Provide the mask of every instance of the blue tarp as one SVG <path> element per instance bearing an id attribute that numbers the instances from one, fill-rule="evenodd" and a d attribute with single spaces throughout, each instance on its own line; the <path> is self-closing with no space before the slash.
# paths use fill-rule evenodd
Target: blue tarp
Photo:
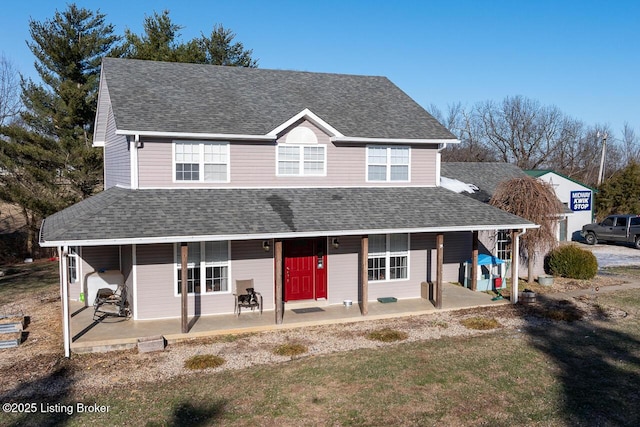
<path id="1" fill-rule="evenodd" d="M 478 257 L 478 265 L 492 265 L 503 264 L 506 262 L 505 261 L 494 256 L 486 254 L 479 254 Z M 473 260 L 468 260 L 467 263 L 471 264 Z"/>

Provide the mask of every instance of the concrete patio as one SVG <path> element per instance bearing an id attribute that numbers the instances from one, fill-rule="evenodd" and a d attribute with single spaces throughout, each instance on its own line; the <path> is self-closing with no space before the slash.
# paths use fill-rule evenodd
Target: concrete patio
<path id="1" fill-rule="evenodd" d="M 190 330 L 187 334 L 181 333 L 181 318 L 157 320 L 137 320 L 112 317 L 106 317 L 101 320 L 94 321 L 93 317 L 94 311 L 92 306 L 85 307 L 84 303 L 72 301 L 70 305 L 71 317 L 71 350 L 76 353 L 115 350 L 136 347 L 139 338 L 162 336 L 169 343 L 192 338 L 302 327 L 306 326 L 363 321 L 426 314 L 467 308 L 505 304 L 506 300 L 492 301 L 490 294 L 472 291 L 457 285 L 446 283 L 443 287 L 443 302 L 441 310 L 437 310 L 429 300 L 420 298 L 400 300 L 392 303 L 369 302 L 367 315 L 362 317 L 359 306 L 356 302 L 350 307 L 339 305 L 328 305 L 320 301 L 286 304 L 282 324 L 275 325 L 275 310 L 266 310 L 262 313 L 247 311 L 238 316 L 232 314 L 195 317 L 190 316 L 189 321 Z"/>

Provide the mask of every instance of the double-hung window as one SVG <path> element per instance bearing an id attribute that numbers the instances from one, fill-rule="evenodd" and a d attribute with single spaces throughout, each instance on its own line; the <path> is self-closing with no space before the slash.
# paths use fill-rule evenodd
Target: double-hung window
<path id="1" fill-rule="evenodd" d="M 220 242 L 196 242 L 188 243 L 187 284 L 188 293 L 222 293 L 229 292 L 229 248 L 227 240 Z M 181 294 L 182 280 L 181 249 L 180 245 L 176 245 L 176 252 L 177 294 Z"/>
<path id="2" fill-rule="evenodd" d="M 373 235 L 369 236 L 368 268 L 368 281 L 374 281 L 408 279 L 408 264 L 409 242 L 408 234 L 387 234 L 385 235 Z"/>
<path id="3" fill-rule="evenodd" d="M 228 182 L 229 178 L 229 144 L 225 142 L 208 142 L 182 141 L 184 142 L 174 142 L 175 181 L 182 182 Z"/>
<path id="4" fill-rule="evenodd" d="M 509 230 L 499 230 L 496 235 L 496 255 L 499 259 L 506 260 L 511 260 L 511 239 L 509 234 Z"/>
<path id="5" fill-rule="evenodd" d="M 410 170 L 410 147 L 394 146 L 367 146 L 367 181 L 373 181 L 390 182 L 394 181 L 405 182 L 409 182 Z"/>
<path id="6" fill-rule="evenodd" d="M 79 273 L 79 258 L 78 247 L 74 246 L 70 246 L 68 249 L 68 255 L 67 259 L 68 267 L 68 279 L 69 283 L 74 283 L 78 281 Z"/>
<path id="7" fill-rule="evenodd" d="M 277 171 L 279 176 L 324 176 L 326 173 L 326 145 L 294 145 L 287 143 L 278 145 L 277 150 Z"/>

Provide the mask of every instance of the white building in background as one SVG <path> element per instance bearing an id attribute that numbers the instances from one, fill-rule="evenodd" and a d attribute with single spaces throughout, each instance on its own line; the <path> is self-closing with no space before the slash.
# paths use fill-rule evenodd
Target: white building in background
<path id="1" fill-rule="evenodd" d="M 566 176 L 550 170 L 527 170 L 526 173 L 550 184 L 553 188 L 557 198 L 566 206 L 566 215 L 564 219 L 560 221 L 558 231 L 557 237 L 559 241 L 581 240 L 580 231 L 583 225 L 593 222 L 594 210 L 594 197 L 595 189 Z"/>

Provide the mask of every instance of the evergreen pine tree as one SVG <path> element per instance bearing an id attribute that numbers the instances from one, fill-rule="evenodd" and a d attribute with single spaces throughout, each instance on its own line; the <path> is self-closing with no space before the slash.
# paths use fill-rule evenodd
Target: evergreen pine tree
<path id="1" fill-rule="evenodd" d="M 112 49 L 119 37 L 113 34 L 113 26 L 105 24 L 105 15 L 70 4 L 64 12 L 57 11 L 52 19 L 41 22 L 30 20 L 29 25 L 31 40 L 26 43 L 36 58 L 35 67 L 42 82 L 21 78 L 21 98 L 24 107 L 19 119 L 10 125 L 0 128 L 0 167 L 3 171 L 0 181 L 3 185 L 2 198 L 21 207 L 29 227 L 29 245 L 33 242 L 41 218 L 75 201 L 87 197 L 101 189 L 102 173 L 102 152 L 91 146 L 97 100 L 97 93 L 102 56 L 119 53 Z"/>
<path id="2" fill-rule="evenodd" d="M 615 214 L 640 214 L 640 164 L 632 160 L 625 168 L 617 172 L 602 184 L 595 196 L 597 217 L 601 220 L 608 215 Z"/>

